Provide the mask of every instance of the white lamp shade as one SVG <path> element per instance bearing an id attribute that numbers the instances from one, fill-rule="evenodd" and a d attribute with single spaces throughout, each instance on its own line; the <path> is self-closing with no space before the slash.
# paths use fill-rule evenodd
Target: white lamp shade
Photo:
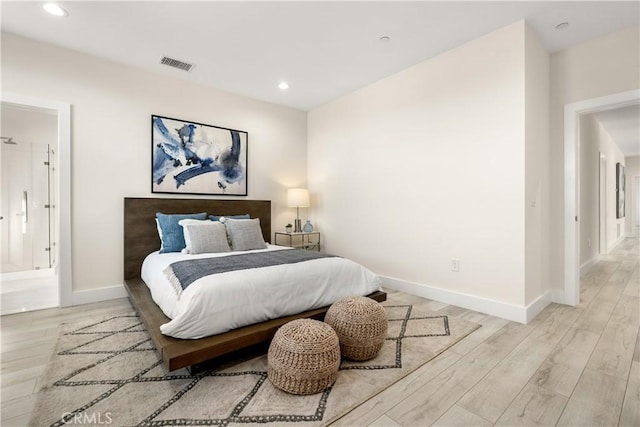
<path id="1" fill-rule="evenodd" d="M 292 207 L 307 207 L 310 205 L 309 200 L 309 194 L 308 189 L 298 188 L 288 189 L 287 196 L 287 206 Z"/>

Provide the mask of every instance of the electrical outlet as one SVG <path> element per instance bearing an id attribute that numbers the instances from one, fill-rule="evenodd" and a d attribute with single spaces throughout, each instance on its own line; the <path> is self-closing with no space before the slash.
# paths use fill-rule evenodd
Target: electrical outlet
<path id="1" fill-rule="evenodd" d="M 460 270 L 460 260 L 455 258 L 451 260 L 451 271 L 455 272 L 459 272 Z"/>

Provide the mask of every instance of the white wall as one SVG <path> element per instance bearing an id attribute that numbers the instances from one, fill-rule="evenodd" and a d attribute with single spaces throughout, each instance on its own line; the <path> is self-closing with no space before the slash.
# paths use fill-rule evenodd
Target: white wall
<path id="1" fill-rule="evenodd" d="M 550 282 L 557 289 L 564 289 L 564 211 L 563 202 L 564 198 L 563 109 L 566 104 L 640 88 L 639 62 L 640 48 L 640 36 L 638 27 L 632 27 L 575 46 L 551 55 L 550 66 L 551 70 L 550 79 L 551 92 L 550 105 L 551 152 L 550 177 L 551 199 L 550 234 Z"/>
<path id="2" fill-rule="evenodd" d="M 69 102 L 72 106 L 72 223 L 74 291 L 119 285 L 123 282 L 122 213 L 124 196 L 150 197 L 151 178 L 150 115 L 156 114 L 242 130 L 249 132 L 249 166 L 248 199 L 272 199 L 273 230 L 282 229 L 295 213 L 285 206 L 286 187 L 306 185 L 307 160 L 305 112 L 250 99 L 179 79 L 156 74 L 9 34 L 2 33 L 2 89 L 10 92 Z"/>
<path id="3" fill-rule="evenodd" d="M 327 250 L 355 259 L 384 276 L 520 306 L 524 304 L 525 260 L 525 89 L 524 22 L 518 22 L 354 92 L 310 112 L 308 124 L 309 185 L 313 196 L 312 217 L 322 232 Z M 460 259 L 460 273 L 451 272 L 451 258 Z"/>
<path id="4" fill-rule="evenodd" d="M 549 290 L 549 236 L 548 232 L 549 224 L 549 66 L 550 56 L 540 43 L 536 35 L 529 27 L 525 25 L 525 280 L 526 280 L 524 305 L 529 304 Z"/>
<path id="5" fill-rule="evenodd" d="M 580 266 L 587 267 L 599 254 L 599 223 L 600 219 L 599 210 L 599 196 L 600 142 L 600 125 L 592 114 L 587 114 L 580 117 L 579 147 L 580 155 Z M 606 176 L 607 195 L 612 191 L 611 184 Z M 605 157 L 605 161 L 609 164 L 613 160 Z M 615 193 L 615 181 L 612 189 Z"/>
<path id="6" fill-rule="evenodd" d="M 626 166 L 625 170 L 626 178 L 626 212 L 625 225 L 626 235 L 640 237 L 637 232 L 639 231 L 636 227 L 637 222 L 636 218 L 640 213 L 636 208 L 640 207 L 638 197 L 640 193 L 635 186 L 638 185 L 636 181 L 636 177 L 640 176 L 640 156 L 632 156 L 625 159 Z"/>

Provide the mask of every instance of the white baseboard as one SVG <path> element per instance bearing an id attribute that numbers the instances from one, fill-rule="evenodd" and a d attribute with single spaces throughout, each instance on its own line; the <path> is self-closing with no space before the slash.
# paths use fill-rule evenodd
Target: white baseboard
<path id="1" fill-rule="evenodd" d="M 521 306 L 491 299 L 458 292 L 402 280 L 384 276 L 380 276 L 385 287 L 441 302 L 476 311 L 513 321 L 521 323 L 527 323 L 543 310 L 547 305 L 553 301 L 554 293 L 552 290 L 548 290 L 533 302 L 527 306 Z"/>
<path id="2" fill-rule="evenodd" d="M 117 285 L 115 286 L 93 289 L 78 291 L 74 291 L 72 295 L 72 305 L 77 305 L 93 303 L 114 299 L 128 297 L 128 295 L 123 285 Z"/>
<path id="3" fill-rule="evenodd" d="M 553 292 L 550 288 L 547 291 L 537 298 L 531 303 L 525 307 L 526 313 L 526 323 L 528 323 L 532 320 L 550 304 L 553 300 Z"/>
<path id="4" fill-rule="evenodd" d="M 561 304 L 568 305 L 566 301 L 567 301 L 565 297 L 565 293 L 564 289 L 552 289 L 554 290 L 550 290 L 551 294 L 551 302 Z"/>
<path id="5" fill-rule="evenodd" d="M 607 248 L 607 253 L 611 253 L 616 247 L 617 246 L 626 238 L 626 235 L 624 234 L 623 233 L 620 237 L 610 244 Z"/>
<path id="6" fill-rule="evenodd" d="M 586 275 L 593 266 L 599 259 L 599 255 L 597 255 L 592 258 L 580 266 L 580 276 Z"/>

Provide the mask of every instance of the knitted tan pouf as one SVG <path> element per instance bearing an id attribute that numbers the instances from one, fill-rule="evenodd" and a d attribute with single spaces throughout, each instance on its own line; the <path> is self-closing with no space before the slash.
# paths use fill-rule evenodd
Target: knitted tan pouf
<path id="1" fill-rule="evenodd" d="M 339 338 L 342 357 L 357 361 L 364 361 L 374 358 L 382 347 L 387 333 L 388 323 L 387 315 L 382 305 L 367 297 L 348 297 L 338 301 L 330 307 L 326 315 L 325 320 L 336 332 Z"/>
<path id="2" fill-rule="evenodd" d="M 300 395 L 314 394 L 320 392 L 329 387 L 336 381 L 340 360 L 340 349 L 338 337 L 333 329 L 325 323 L 316 320 L 306 319 L 299 319 L 290 322 L 279 328 L 270 345 L 268 352 L 268 378 L 276 387 L 289 393 Z"/>

